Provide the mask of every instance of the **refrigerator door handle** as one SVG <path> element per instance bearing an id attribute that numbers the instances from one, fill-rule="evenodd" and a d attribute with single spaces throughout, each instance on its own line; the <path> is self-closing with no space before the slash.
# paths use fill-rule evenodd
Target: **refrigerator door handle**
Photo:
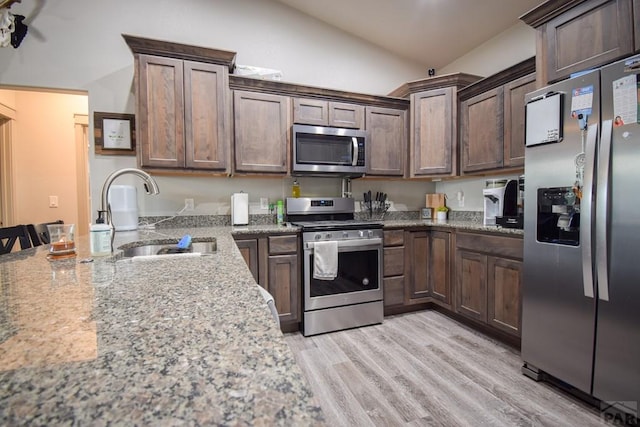
<path id="1" fill-rule="evenodd" d="M 597 145 L 598 125 L 593 124 L 588 127 L 587 135 L 585 159 L 583 188 L 581 204 L 581 219 L 580 238 L 582 249 L 583 285 L 585 297 L 594 298 L 594 276 L 592 250 L 592 230 L 591 230 L 593 206 L 593 194 L 594 182 L 596 149 Z"/>
<path id="2" fill-rule="evenodd" d="M 610 166 L 612 142 L 612 120 L 607 120 L 602 123 L 601 145 L 598 163 L 599 163 L 597 181 L 598 184 L 596 204 L 596 259 L 598 291 L 598 297 L 600 300 L 609 301 L 608 268 L 608 231 L 609 197 L 609 188 Z"/>

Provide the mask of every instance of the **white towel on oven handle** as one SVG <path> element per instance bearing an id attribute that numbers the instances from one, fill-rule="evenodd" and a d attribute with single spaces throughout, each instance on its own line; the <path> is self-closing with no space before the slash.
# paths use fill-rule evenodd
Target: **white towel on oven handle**
<path id="1" fill-rule="evenodd" d="M 337 241 L 325 241 L 321 242 L 313 242 L 314 252 L 314 265 L 313 278 L 321 280 L 332 280 L 337 277 L 338 267 L 338 245 Z"/>

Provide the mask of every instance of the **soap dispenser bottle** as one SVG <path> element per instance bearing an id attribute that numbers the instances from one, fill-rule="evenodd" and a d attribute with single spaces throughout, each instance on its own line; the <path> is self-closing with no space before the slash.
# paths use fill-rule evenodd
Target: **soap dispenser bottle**
<path id="1" fill-rule="evenodd" d="M 294 181 L 292 187 L 292 197 L 295 198 L 299 198 L 300 196 L 300 186 L 296 178 Z"/>
<path id="2" fill-rule="evenodd" d="M 111 229 L 109 225 L 105 223 L 104 215 L 106 211 L 98 211 L 98 217 L 95 224 L 90 224 L 90 250 L 92 256 L 105 256 L 111 254 Z"/>

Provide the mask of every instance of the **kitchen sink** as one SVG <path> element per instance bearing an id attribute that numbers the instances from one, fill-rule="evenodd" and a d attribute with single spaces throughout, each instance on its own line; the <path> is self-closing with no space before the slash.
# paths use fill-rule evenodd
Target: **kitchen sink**
<path id="1" fill-rule="evenodd" d="M 177 241 L 174 243 L 148 243 L 122 249 L 122 258 L 131 258 L 141 256 L 156 256 L 161 257 L 166 255 L 189 254 L 197 253 L 206 254 L 217 252 L 217 241 L 214 239 L 209 239 L 206 241 L 193 242 L 189 248 L 182 250 L 177 250 Z"/>

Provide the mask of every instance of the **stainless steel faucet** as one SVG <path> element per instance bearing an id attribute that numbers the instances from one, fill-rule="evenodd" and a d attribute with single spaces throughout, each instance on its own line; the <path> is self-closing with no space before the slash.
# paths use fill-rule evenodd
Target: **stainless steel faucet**
<path id="1" fill-rule="evenodd" d="M 154 195 L 159 193 L 159 188 L 155 180 L 147 173 L 139 169 L 133 168 L 124 168 L 111 173 L 106 179 L 103 185 L 101 201 L 101 211 L 106 213 L 105 222 L 110 226 L 112 226 L 111 210 L 108 201 L 108 192 L 113 181 L 120 176 L 126 174 L 132 174 L 138 176 L 143 180 L 145 189 L 147 194 Z M 113 241 L 113 232 L 112 234 L 112 243 Z"/>

